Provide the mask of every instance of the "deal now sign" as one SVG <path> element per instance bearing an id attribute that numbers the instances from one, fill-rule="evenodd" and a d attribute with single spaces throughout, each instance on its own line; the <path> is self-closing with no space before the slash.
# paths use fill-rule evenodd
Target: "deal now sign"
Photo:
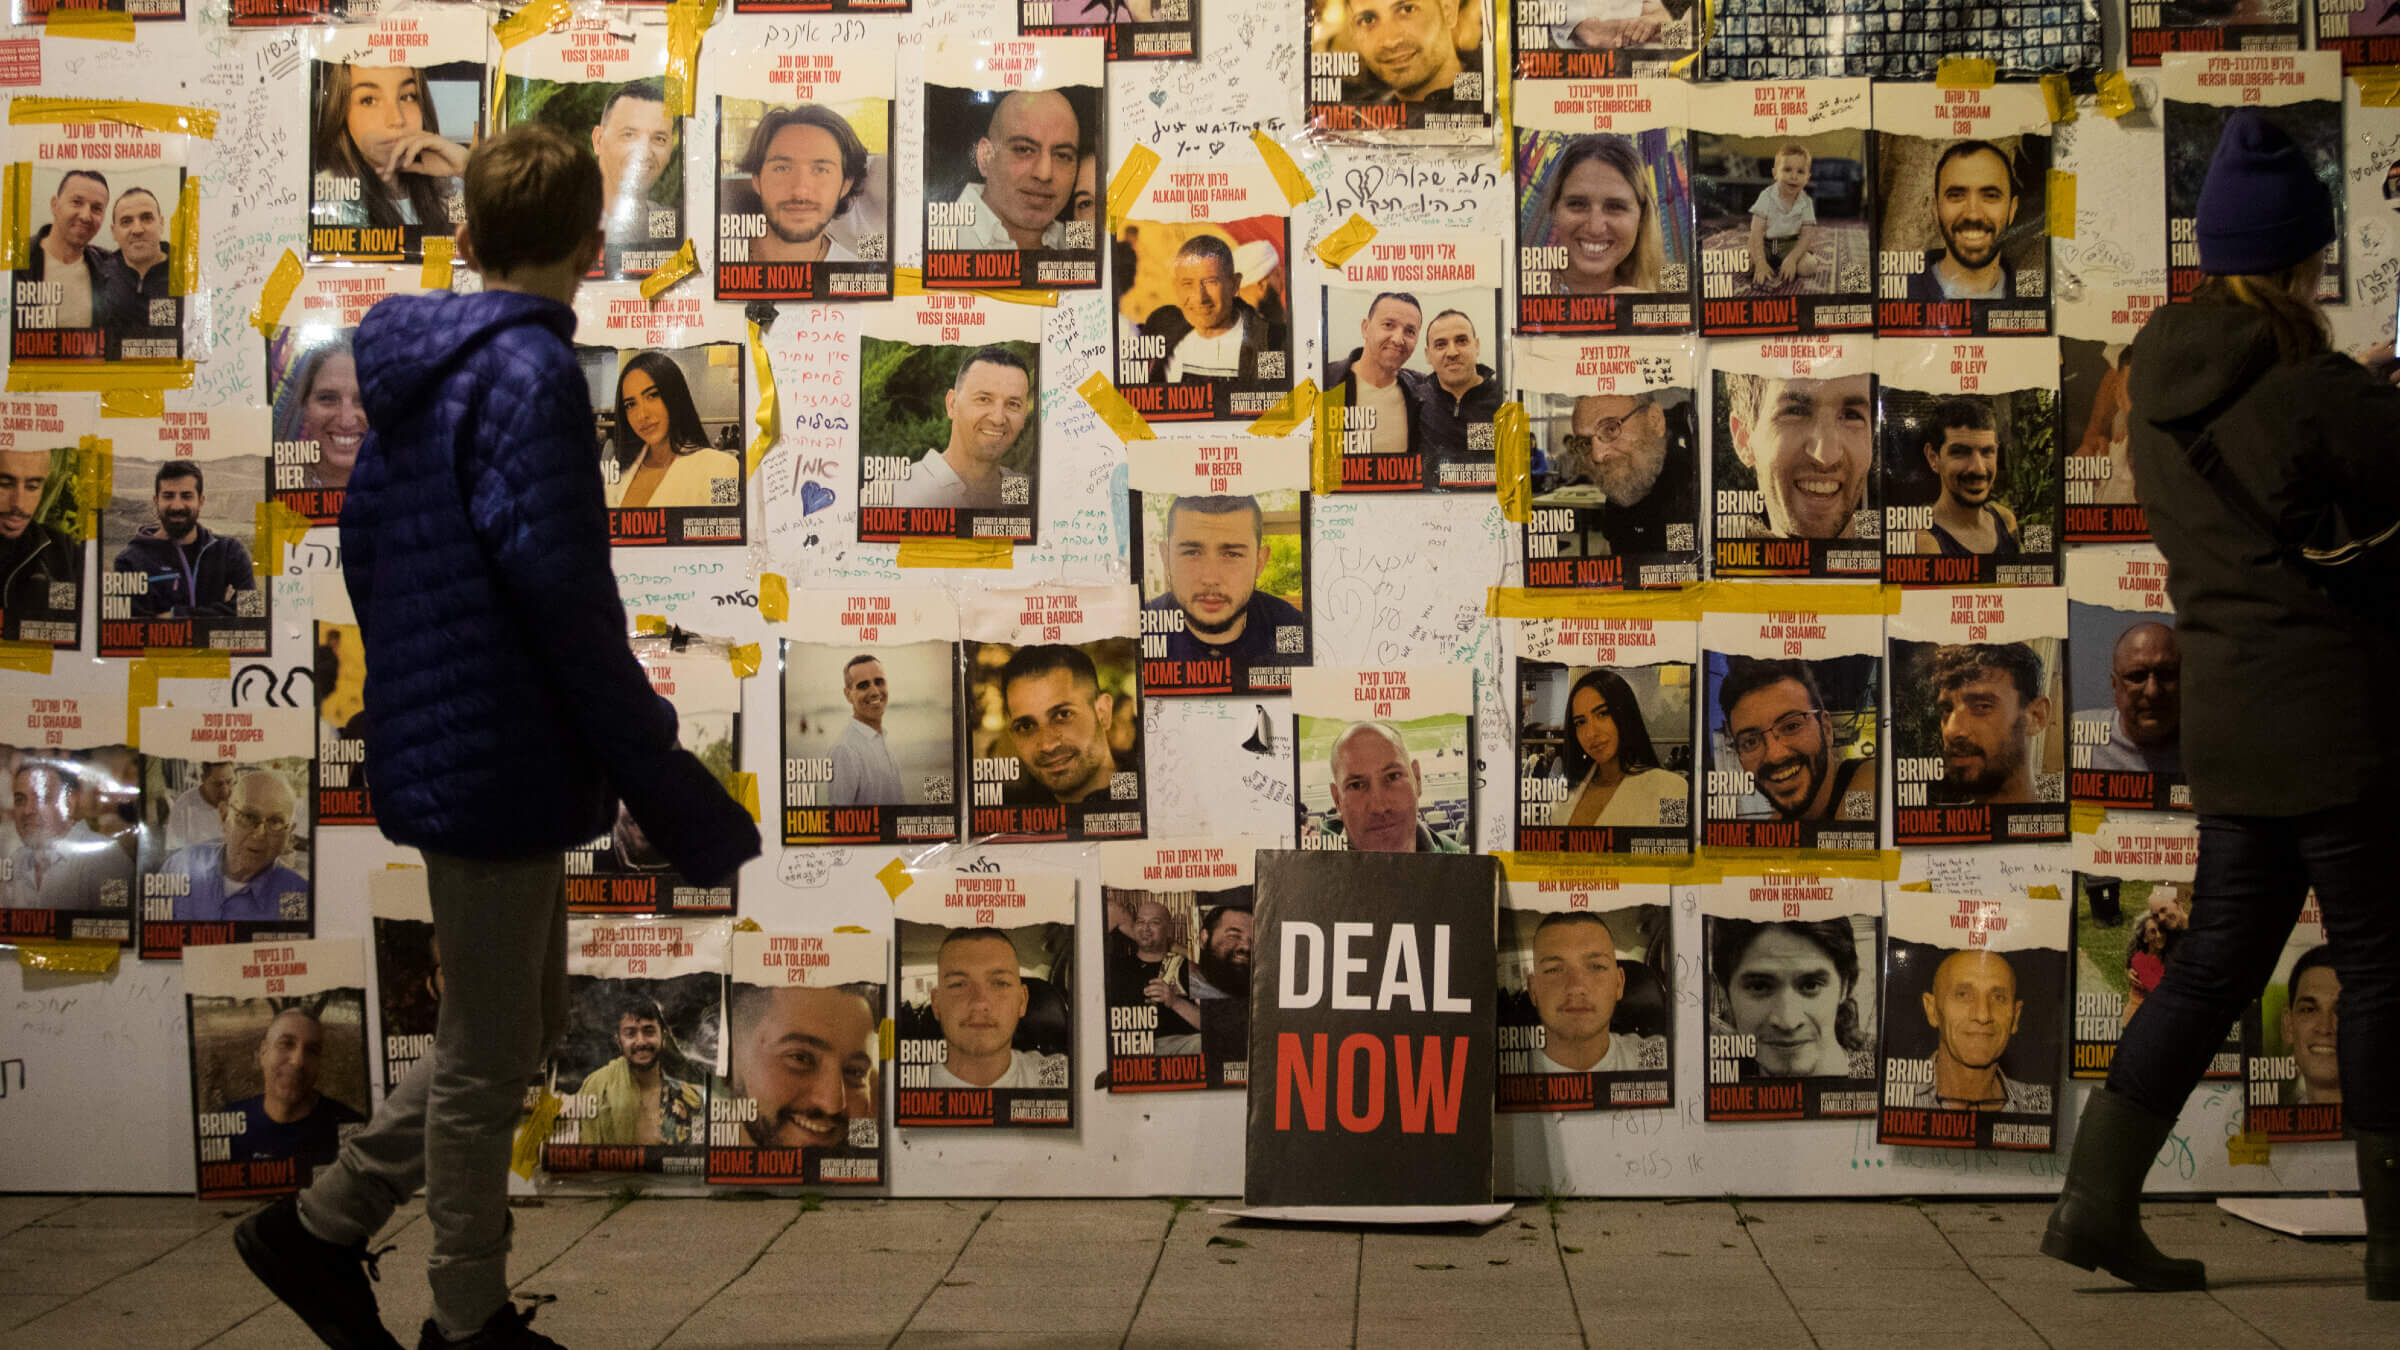
<path id="1" fill-rule="evenodd" d="M 1488 856 L 1309 851 L 1258 853 L 1245 1203 L 1252 1206 L 1343 1205 L 1469 1205 L 1489 1202 L 1496 1044 L 1496 870 Z"/>

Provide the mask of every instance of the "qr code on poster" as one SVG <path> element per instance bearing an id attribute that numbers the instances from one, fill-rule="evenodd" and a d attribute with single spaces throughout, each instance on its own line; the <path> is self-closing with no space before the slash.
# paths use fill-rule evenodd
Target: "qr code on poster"
<path id="1" fill-rule="evenodd" d="M 1069 1086 L 1069 1064 L 1065 1055 L 1047 1056 L 1038 1074 L 1039 1086 L 1045 1088 L 1065 1088 Z"/>
<path id="2" fill-rule="evenodd" d="M 1638 1068 L 1648 1070 L 1666 1068 L 1668 1052 L 1664 1037 L 1652 1037 L 1646 1039 L 1638 1055 Z"/>
<path id="3" fill-rule="evenodd" d="M 1667 524 L 1665 532 L 1667 549 L 1672 552 L 1682 552 L 1691 551 L 1696 548 L 1696 526 L 1689 522 Z"/>
<path id="4" fill-rule="evenodd" d="M 236 616 L 243 618 L 264 618 L 266 611 L 266 590 L 254 586 L 250 589 L 237 592 L 235 596 L 236 608 Z"/>
<path id="5" fill-rule="evenodd" d="M 1112 800 L 1122 801 L 1139 799 L 1140 795 L 1139 774 L 1134 772 L 1120 771 L 1112 774 L 1110 781 L 1109 795 Z"/>
<path id="6" fill-rule="evenodd" d="M 1659 812 L 1659 824 L 1666 826 L 1684 826 L 1688 824 L 1688 801 L 1681 799 L 1670 799 L 1660 803 Z"/>
<path id="7" fill-rule="evenodd" d="M 174 299 L 154 299 L 148 302 L 149 324 L 153 327 L 171 327 L 178 324 L 180 302 Z"/>
<path id="8" fill-rule="evenodd" d="M 928 776 L 923 779 L 922 788 L 925 799 L 929 804 L 940 805 L 952 804 L 953 798 L 953 778 L 947 774 Z"/>
<path id="9" fill-rule="evenodd" d="M 1875 809 L 1874 792 L 1867 790 L 1849 792 L 1845 794 L 1841 813 L 1844 818 L 1856 820 L 1872 819 Z"/>
<path id="10" fill-rule="evenodd" d="M 1305 628 L 1295 625 L 1286 625 L 1275 628 L 1275 651 L 1279 654 L 1298 654 L 1305 650 L 1306 638 Z"/>
<path id="11" fill-rule="evenodd" d="M 719 478 L 711 480 L 710 493 L 710 505 L 722 507 L 739 505 L 739 480 Z"/>
<path id="12" fill-rule="evenodd" d="M 1001 488 L 1001 504 L 1005 506 L 1021 506 L 1029 504 L 1030 478 L 1021 474 L 1008 474 L 1003 477 Z"/>
<path id="13" fill-rule="evenodd" d="M 309 895 L 304 891 L 283 893 L 277 900 L 278 918 L 289 921 L 305 921 L 309 916 Z"/>

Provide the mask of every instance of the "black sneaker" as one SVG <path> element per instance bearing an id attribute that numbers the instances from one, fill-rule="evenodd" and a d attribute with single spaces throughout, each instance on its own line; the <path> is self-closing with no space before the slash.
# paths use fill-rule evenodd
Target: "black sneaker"
<path id="1" fill-rule="evenodd" d="M 540 1303 L 552 1301 L 550 1296 L 538 1296 L 532 1304 L 520 1309 L 512 1303 L 504 1305 L 473 1335 L 464 1340 L 453 1341 L 445 1337 L 434 1320 L 427 1318 L 421 1329 L 418 1350 L 564 1350 L 562 1344 L 530 1329 L 530 1324 Z"/>
<path id="2" fill-rule="evenodd" d="M 332 1350 L 401 1350 L 400 1344 L 382 1324 L 370 1278 L 379 1278 L 375 1262 L 381 1252 L 370 1253 L 364 1244 L 347 1246 L 326 1242 L 307 1231 L 300 1221 L 295 1197 L 286 1195 L 246 1218 L 237 1227 L 234 1240 L 238 1253 L 251 1272 Z"/>

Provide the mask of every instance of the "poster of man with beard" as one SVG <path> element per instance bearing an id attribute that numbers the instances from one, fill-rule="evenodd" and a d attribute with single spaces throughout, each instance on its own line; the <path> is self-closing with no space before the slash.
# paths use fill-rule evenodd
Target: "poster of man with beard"
<path id="1" fill-rule="evenodd" d="M 1140 837 L 1146 830 L 1145 766 L 1140 705 L 1137 592 L 1131 585 L 1070 590 L 973 592 L 962 600 L 971 789 L 969 831 L 1005 843 Z"/>
<path id="2" fill-rule="evenodd" d="M 166 846 L 163 860 L 140 875 L 140 955 L 145 959 L 177 959 L 188 946 L 310 937 L 315 932 L 313 746 L 314 716 L 309 708 L 263 707 L 231 709 L 170 706 L 139 709 L 145 821 Z"/>
<path id="3" fill-rule="evenodd" d="M 1113 1093 L 1198 1090 L 1245 1086 L 1247 1079 L 1248 984 L 1252 918 L 1254 855 L 1269 839 L 1221 837 L 1102 844 L 1104 991 L 1109 1011 L 1107 1088 Z"/>
<path id="4" fill-rule="evenodd" d="M 197 1195 L 204 1200 L 273 1195 L 302 1189 L 335 1158 L 344 1139 L 366 1121 L 369 1110 L 364 961 L 356 938 L 262 943 L 234 942 L 193 948 L 187 956 L 183 980 L 190 1042 Z"/>
<path id="5" fill-rule="evenodd" d="M 1152 439 L 1128 445 L 1136 572 L 1142 595 L 1143 690 L 1154 696 L 1285 691 L 1293 668 L 1310 664 L 1307 612 L 1309 477 L 1304 447 L 1235 435 L 1217 440 Z"/>
<path id="6" fill-rule="evenodd" d="M 1885 582 L 1918 586 L 2052 586 L 2058 581 L 2062 501 L 2057 342 L 2051 338 L 1944 340 L 1882 339 L 1875 344 L 1884 523 Z"/>
<path id="7" fill-rule="evenodd" d="M 1702 814 L 1703 843 L 1713 846 L 1874 850 L 1883 816 L 1879 786 L 1882 625 L 1879 596 L 1869 612 L 1825 612 L 1832 589 L 1822 588 L 1783 603 L 1815 597 L 1817 612 L 1767 610 L 1759 612 L 1712 611 L 1703 615 L 1700 629 L 1706 689 L 1700 717 L 1709 748 Z"/>
<path id="8" fill-rule="evenodd" d="M 43 395 L 19 394 L 0 398 L 0 639 L 72 650 L 81 648 L 86 542 L 93 535 L 103 503 L 94 498 L 107 489 L 91 477 L 98 464 L 98 406 L 91 394 L 67 393 Z"/>
<path id="9" fill-rule="evenodd" d="M 2050 331 L 2050 235 L 2047 218 L 2047 176 L 2051 162 L 2050 120 L 2041 89 L 2030 83 L 1999 84 L 1977 89 L 1942 88 L 1930 83 L 1884 82 L 1874 88 L 1878 285 L 1875 323 L 1879 335 L 2039 335 Z"/>
<path id="10" fill-rule="evenodd" d="M 889 956 L 887 939 L 875 934 L 742 931 L 731 934 L 724 1031 L 726 1077 L 711 1097 L 707 1180 L 714 1184 L 755 1185 L 876 1184 L 884 1179 L 883 1079 L 878 1056 Z"/>
<path id="11" fill-rule="evenodd" d="M 2190 796 L 2181 765 L 2181 644 L 2166 587 L 2167 564 L 2154 547 L 2146 545 L 2080 547 L 2068 554 L 2066 572 L 2069 603 L 2070 683 L 2073 740 L 2068 792 L 2075 801 L 2143 809 L 2190 809 Z"/>
<path id="12" fill-rule="evenodd" d="M 1712 462 L 1714 576 L 1879 578 L 1884 559 L 1871 342 L 1863 338 L 1821 337 L 1711 343 L 1709 357 L 1714 390 L 1709 422 Z"/>
<path id="13" fill-rule="evenodd" d="M 1661 588 L 1697 583 L 1701 576 L 1700 446 L 1695 347 L 1689 339 L 1627 337 L 1594 339 L 1520 339 L 1516 344 L 1517 401 L 1527 413 L 1536 450 L 1529 460 L 1530 515 L 1523 529 L 1525 585 L 1530 589 Z"/>
<path id="14" fill-rule="evenodd" d="M 1367 144 L 1490 146 L 1495 97 L 1491 6 L 1478 0 L 1424 4 L 1395 0 L 1295 0 L 1309 32 L 1303 70 L 1294 74 L 1306 80 L 1306 120 L 1311 134 Z"/>
<path id="15" fill-rule="evenodd" d="M 567 1029 L 549 1064 L 550 1087 L 564 1099 L 543 1151 L 543 1166 L 551 1173 L 658 1173 L 699 1177 L 706 1164 L 712 1083 L 725 1071 L 723 1004 L 730 924 L 728 920 L 570 919 L 567 923 Z"/>
<path id="16" fill-rule="evenodd" d="M 891 142 L 894 112 L 894 74 L 889 52 L 858 43 L 837 51 L 791 49 L 802 29 L 780 25 L 712 69 L 717 111 L 715 296 L 719 300 L 881 300 L 891 296 Z"/>
<path id="17" fill-rule="evenodd" d="M 1895 842 L 1901 845 L 2030 843 L 2067 838 L 2066 743 L 2060 724 L 2065 706 L 2066 595 L 2059 587 L 1981 591 L 1910 590 L 1888 626 L 1893 696 Z"/>
<path id="18" fill-rule="evenodd" d="M 1497 1112 L 1664 1109 L 1673 1102 L 1674 967 L 1669 888 L 1662 869 L 1610 866 L 1579 875 L 1507 881 L 1498 923 L 1498 1058 Z"/>
<path id="19" fill-rule="evenodd" d="M 235 656 L 267 654 L 271 641 L 272 587 L 260 584 L 254 557 L 261 546 L 258 509 L 269 487 L 269 414 L 264 410 L 220 407 L 112 423 L 114 486 L 100 523 L 99 655 L 136 658 L 158 648 L 228 651 Z"/>
<path id="20" fill-rule="evenodd" d="M 2168 241 L 2167 294 L 2170 301 L 2188 299 L 2204 280 L 2196 237 L 2200 192 L 2228 119 L 2246 107 L 2288 134 L 2331 196 L 2337 234 L 2325 251 L 2315 296 L 2321 304 L 2343 304 L 2351 265 L 2347 236 L 2348 183 L 2345 169 L 2344 82 L 2340 52 L 2287 50 L 2246 54 L 2185 52 L 2162 59 L 2158 82 L 2166 153 L 2165 212 Z"/>

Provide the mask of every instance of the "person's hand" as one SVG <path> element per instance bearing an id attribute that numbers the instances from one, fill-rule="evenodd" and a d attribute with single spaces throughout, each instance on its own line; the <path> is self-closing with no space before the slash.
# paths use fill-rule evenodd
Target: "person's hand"
<path id="1" fill-rule="evenodd" d="M 1663 28 L 1665 21 L 1661 16 L 1645 15 L 1640 17 L 1621 21 L 1621 42 L 1626 45 L 1636 45 L 1656 40 Z"/>
<path id="2" fill-rule="evenodd" d="M 1797 277 L 1803 254 L 1796 250 L 1785 261 L 1778 273 L 1778 282 L 1788 284 Z"/>
<path id="3" fill-rule="evenodd" d="M 417 132 L 402 136 L 393 143 L 389 163 L 377 167 L 386 175 L 403 172 L 436 177 L 456 177 L 464 174 L 468 152 L 466 148 L 433 132 Z"/>
<path id="4" fill-rule="evenodd" d="M 1762 261 L 1754 264 L 1752 270 L 1753 280 L 1757 285 L 1766 286 L 1776 284 L 1776 275 L 1770 269 L 1767 264 Z"/>
<path id="5" fill-rule="evenodd" d="M 1144 995 L 1151 1003 L 1164 1003 L 1176 992 L 1171 984 L 1163 979 L 1154 979 L 1145 986 Z"/>
<path id="6" fill-rule="evenodd" d="M 2371 372 L 2393 383 L 2400 384 L 2400 357 L 2396 357 L 2394 343 L 2384 342 L 2369 348 L 2357 356 L 2358 361 Z"/>
<path id="7" fill-rule="evenodd" d="M 1584 19 L 1573 28 L 1573 38 L 1584 47 L 1595 49 L 1612 49 L 1623 44 L 1625 40 L 1624 32 L 1627 20 Z"/>

